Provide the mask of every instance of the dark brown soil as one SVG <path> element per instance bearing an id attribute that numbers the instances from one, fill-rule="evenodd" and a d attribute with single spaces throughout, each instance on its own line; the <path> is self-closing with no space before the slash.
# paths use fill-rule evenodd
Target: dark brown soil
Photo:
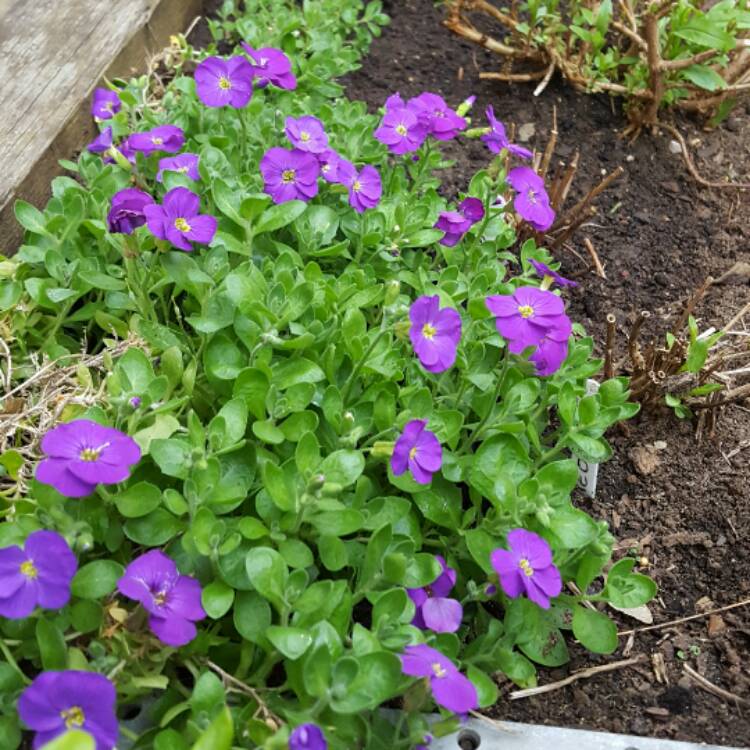
<path id="1" fill-rule="evenodd" d="M 557 107 L 560 137 L 556 156 L 564 160 L 580 149 L 581 163 L 575 191 L 584 193 L 607 172 L 622 164 L 627 173 L 599 200 L 600 215 L 575 237 L 572 250 L 559 253 L 564 273 L 582 282 L 572 295 L 571 312 L 602 344 L 606 314 L 613 311 L 624 328 L 639 309 L 652 311 L 651 330 L 663 332 L 683 301 L 709 275 L 717 278 L 737 261 L 750 262 L 750 197 L 735 190 L 707 191 L 691 179 L 680 156 L 669 152 L 670 136 L 643 134 L 633 144 L 619 136 L 625 122 L 617 104 L 606 97 L 582 96 L 555 79 L 538 99 L 532 96 L 532 87 L 480 81 L 477 72 L 499 68 L 497 58 L 453 36 L 439 24 L 441 16 L 431 0 L 385 0 L 392 23 L 376 41 L 361 70 L 348 78 L 348 96 L 366 100 L 374 112 L 394 90 L 411 97 L 427 89 L 441 94 L 454 105 L 475 93 L 474 121 L 479 122 L 488 103 L 505 123 L 537 125 L 531 145 L 541 150 L 547 142 L 553 106 Z M 659 598 L 650 606 L 657 624 L 750 599 L 750 447 L 728 455 L 750 438 L 750 409 L 740 404 L 726 408 L 714 434 L 696 442 L 695 425 L 662 413 L 643 415 L 610 436 L 616 456 L 601 469 L 597 499 L 578 501 L 597 518 L 606 518 L 620 542 L 618 555 L 637 547 L 645 570 L 660 584 Z M 672 627 L 636 635 L 629 653 L 645 657 L 642 665 L 601 675 L 539 697 L 511 702 L 506 698 L 513 686 L 502 684 L 503 699 L 487 713 L 501 719 L 570 726 L 744 747 L 750 746 L 750 708 L 709 694 L 683 673 L 685 663 L 725 690 L 750 701 L 750 605 Z M 750 180 L 750 110 L 739 108 L 719 130 L 705 133 L 694 121 L 677 122 L 690 142 L 700 169 L 710 179 Z M 749 278 L 742 274 L 711 290 L 696 312 L 701 328 L 727 323 L 750 298 Z M 465 189 L 472 174 L 488 162 L 483 144 L 460 142 L 449 146 L 449 155 L 457 161 L 445 185 L 450 195 Z M 571 644 L 572 661 L 565 669 L 540 671 L 541 685 L 562 678 L 574 670 L 621 659 L 628 639 L 624 636 L 617 654 L 598 658 Z M 634 449 L 657 444 L 658 465 L 640 474 L 632 458 Z M 591 237 L 609 278 L 600 279 L 588 267 L 582 237 Z M 652 666 L 653 657 L 664 659 L 668 683 L 659 682 Z M 623 631 L 641 624 L 623 617 L 619 624 Z"/>

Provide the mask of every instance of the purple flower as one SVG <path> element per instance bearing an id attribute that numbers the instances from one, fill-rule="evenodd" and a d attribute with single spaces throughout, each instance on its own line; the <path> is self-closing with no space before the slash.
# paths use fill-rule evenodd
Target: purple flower
<path id="1" fill-rule="evenodd" d="M 430 585 L 416 589 L 407 589 L 407 593 L 416 606 L 416 614 L 411 624 L 423 630 L 427 629 L 440 633 L 457 631 L 461 624 L 463 612 L 462 606 L 456 599 L 447 598 L 456 581 L 456 570 L 447 567 L 445 559 L 439 555 L 435 555 L 442 568 L 442 572 Z"/>
<path id="2" fill-rule="evenodd" d="M 214 216 L 199 214 L 200 206 L 200 197 L 185 187 L 176 187 L 165 194 L 162 205 L 156 204 L 146 207 L 144 211 L 149 229 L 156 238 L 169 241 L 173 246 L 185 251 L 190 251 L 194 248 L 191 243 L 209 244 L 215 235 L 217 227 L 217 220 Z"/>
<path id="3" fill-rule="evenodd" d="M 428 746 L 432 743 L 434 737 L 430 734 L 423 735 L 422 743 L 415 746 L 414 750 L 429 750 Z"/>
<path id="4" fill-rule="evenodd" d="M 252 81 L 254 72 L 253 67 L 243 55 L 237 55 L 226 60 L 215 56 L 208 57 L 199 63 L 194 74 L 197 94 L 202 103 L 209 107 L 217 107 L 230 106 L 237 109 L 245 107 L 251 98 L 253 90 Z"/>
<path id="5" fill-rule="evenodd" d="M 185 138 L 183 130 L 177 126 L 171 125 L 162 125 L 145 132 L 133 133 L 127 138 L 129 148 L 148 156 L 155 152 L 177 153 L 184 146 Z"/>
<path id="6" fill-rule="evenodd" d="M 428 132 L 428 125 L 419 118 L 417 114 L 403 106 L 398 107 L 394 106 L 389 108 L 386 103 L 386 111 L 380 126 L 374 132 L 374 137 L 387 146 L 392 153 L 399 155 L 417 150 L 423 144 Z"/>
<path id="7" fill-rule="evenodd" d="M 328 150 L 328 137 L 320 120 L 313 116 L 306 115 L 296 119 L 288 116 L 285 122 L 285 132 L 289 140 L 296 149 L 313 154 L 321 154 Z"/>
<path id="8" fill-rule="evenodd" d="M 429 484 L 432 479 L 432 474 L 438 471 L 442 464 L 442 448 L 435 434 L 425 429 L 427 422 L 423 420 L 412 420 L 405 425 L 402 433 L 396 442 L 391 460 L 391 468 L 395 476 L 403 474 L 408 468 L 415 481 L 421 484 Z"/>
<path id="9" fill-rule="evenodd" d="M 317 180 L 320 172 L 320 167 L 314 155 L 298 150 L 291 150 L 275 147 L 270 149 L 265 153 L 260 162 L 260 170 L 264 180 L 264 191 L 271 196 L 275 203 L 283 203 L 287 201 L 296 199 L 307 201 L 314 197 L 318 192 L 318 184 Z"/>
<path id="10" fill-rule="evenodd" d="M 137 396 L 132 396 L 129 401 L 130 405 L 133 409 L 135 409 L 139 408 L 142 402 L 141 398 Z"/>
<path id="11" fill-rule="evenodd" d="M 184 153 L 174 157 L 167 157 L 160 159 L 156 178 L 158 182 L 163 182 L 163 171 L 174 171 L 185 175 L 192 180 L 198 181 L 200 178 L 198 167 L 199 163 L 199 155 L 190 153 Z"/>
<path id="12" fill-rule="evenodd" d="M 132 147 L 130 143 L 130 135 L 120 142 L 118 149 L 123 156 L 134 165 L 136 162 L 136 151 Z M 111 158 L 107 158 L 104 162 L 113 161 L 115 160 Z"/>
<path id="13" fill-rule="evenodd" d="M 435 703 L 455 713 L 464 714 L 478 707 L 478 697 L 475 687 L 469 679 L 462 675 L 451 661 L 438 651 L 426 645 L 421 644 L 407 647 L 401 655 L 402 669 L 403 673 L 410 676 L 428 678 Z"/>
<path id="14" fill-rule="evenodd" d="M 296 727 L 292 732 L 289 739 L 289 750 L 327 750 L 328 746 L 323 732 L 316 724 L 308 723 Z"/>
<path id="15" fill-rule="evenodd" d="M 449 308 L 439 309 L 439 296 L 420 296 L 410 307 L 409 316 L 412 324 L 409 333 L 414 350 L 424 368 L 430 372 L 437 373 L 445 371 L 452 366 L 455 361 L 457 348 L 461 337 L 461 317 L 455 309 Z"/>
<path id="16" fill-rule="evenodd" d="M 95 89 L 92 99 L 91 110 L 91 115 L 99 120 L 106 120 L 110 119 L 121 110 L 121 102 L 117 93 L 108 89 L 102 88 Z"/>
<path id="17" fill-rule="evenodd" d="M 444 141 L 450 140 L 456 137 L 458 133 L 466 128 L 467 122 L 448 106 L 441 96 L 433 93 L 426 92 L 408 101 L 407 105 L 429 129 L 429 134 L 437 140 Z"/>
<path id="18" fill-rule="evenodd" d="M 27 727 L 36 732 L 33 744 L 35 750 L 67 731 L 77 729 L 89 733 L 96 742 L 96 750 L 112 750 L 117 743 L 119 731 L 115 709 L 116 705 L 116 691 L 111 681 L 103 675 L 93 672 L 68 670 L 64 671 L 48 671 L 38 675 L 30 685 L 24 689 L 18 700 L 18 714 Z"/>
<path id="19" fill-rule="evenodd" d="M 516 349 L 520 347 L 520 351 L 529 346 L 537 346 L 549 330 L 564 327 L 567 317 L 564 313 L 564 305 L 562 299 L 551 292 L 533 287 L 520 287 L 511 295 L 493 295 L 486 298 L 486 306 L 495 317 L 497 330 L 505 338 L 513 342 Z"/>
<path id="20" fill-rule="evenodd" d="M 380 176 L 376 168 L 366 164 L 358 174 L 352 163 L 342 159 L 339 165 L 338 170 L 339 181 L 349 188 L 349 203 L 359 213 L 374 207 L 378 204 L 382 194 L 382 185 Z"/>
<path id="21" fill-rule="evenodd" d="M 516 192 L 514 200 L 514 206 L 519 215 L 532 225 L 537 231 L 545 231 L 554 223 L 555 213 L 550 204 L 548 196 L 545 189 L 543 180 L 531 169 L 527 167 L 516 167 L 509 172 L 507 179 Z"/>
<path id="22" fill-rule="evenodd" d="M 108 151 L 112 148 L 113 142 L 113 134 L 112 127 L 108 126 L 87 146 L 87 150 L 93 153 L 103 153 Z"/>
<path id="23" fill-rule="evenodd" d="M 320 174 L 328 183 L 340 183 L 339 166 L 345 160 L 335 151 L 330 148 L 319 154 L 315 154 L 320 167 Z"/>
<path id="24" fill-rule="evenodd" d="M 447 211 L 441 212 L 434 228 L 444 232 L 444 237 L 440 240 L 440 244 L 449 247 L 455 246 L 472 226 L 484 217 L 484 208 L 482 202 L 476 198 L 466 198 L 459 206 L 459 212 Z"/>
<path id="25" fill-rule="evenodd" d="M 560 326 L 549 330 L 538 344 L 535 350 L 528 359 L 536 364 L 536 373 L 541 376 L 553 375 L 559 368 L 567 356 L 569 338 L 572 331 L 572 326 L 567 316 L 563 316 L 563 321 Z M 509 348 L 513 353 L 513 343 Z"/>
<path id="26" fill-rule="evenodd" d="M 398 92 L 397 92 L 387 97 L 385 104 L 385 111 L 388 112 L 395 109 L 400 109 L 406 107 L 406 104 Z"/>
<path id="27" fill-rule="evenodd" d="M 32 533 L 27 538 L 23 549 L 17 545 L 0 548 L 0 616 L 12 619 L 22 619 L 30 616 L 37 606 L 47 609 L 59 609 L 65 606 L 70 598 L 70 583 L 77 569 L 77 560 L 63 537 L 56 532 L 41 530 Z"/>
<path id="28" fill-rule="evenodd" d="M 511 598 L 516 598 L 525 593 L 529 599 L 545 609 L 550 608 L 550 598 L 558 596 L 563 588 L 560 572 L 553 563 L 551 548 L 543 538 L 532 532 L 519 528 L 508 532 L 507 541 L 510 550 L 498 549 L 491 552 L 491 563 L 498 575 L 504 592 Z"/>
<path id="29" fill-rule="evenodd" d="M 104 426 L 86 419 L 78 419 L 58 426 L 46 433 L 41 442 L 42 451 L 48 455 L 38 465 L 36 471 L 36 481 L 51 485 L 59 492 L 68 497 L 85 497 L 93 492 L 97 484 L 112 484 L 124 481 L 128 478 L 131 466 L 137 463 L 141 457 L 140 447 L 133 439 L 116 429 Z"/>
<path id="30" fill-rule="evenodd" d="M 563 277 L 555 271 L 551 269 L 545 264 L 530 258 L 530 263 L 533 267 L 538 275 L 543 278 L 548 277 L 550 281 L 548 283 L 556 283 L 560 286 L 578 286 L 577 282 L 567 279 Z"/>
<path id="31" fill-rule="evenodd" d="M 144 211 L 145 207 L 154 204 L 153 198 L 142 190 L 135 188 L 125 188 L 114 195 L 111 202 L 111 206 L 107 218 L 109 231 L 113 233 L 130 234 L 138 227 L 146 223 L 146 217 Z"/>
<path id="32" fill-rule="evenodd" d="M 531 151 L 518 145 L 510 143 L 503 123 L 495 118 L 492 105 L 487 107 L 486 115 L 490 123 L 491 131 L 481 136 L 481 139 L 492 153 L 498 154 L 504 149 L 524 159 L 530 159 L 533 155 Z"/>
<path id="33" fill-rule="evenodd" d="M 256 85 L 260 88 L 266 87 L 269 83 L 283 89 L 292 90 L 296 88 L 297 82 L 295 77 L 291 70 L 291 60 L 279 49 L 267 47 L 256 50 L 246 43 L 242 41 L 241 46 L 250 59 L 253 67 L 253 74 L 256 79 Z"/>
<path id="34" fill-rule="evenodd" d="M 159 550 L 151 550 L 137 558 L 129 564 L 117 584 L 119 591 L 124 595 L 139 602 L 150 615 L 149 626 L 154 634 L 165 644 L 176 647 L 183 646 L 195 638 L 197 631 L 194 623 L 207 617 L 201 603 L 201 585 L 195 578 L 180 574 L 174 561 Z"/>

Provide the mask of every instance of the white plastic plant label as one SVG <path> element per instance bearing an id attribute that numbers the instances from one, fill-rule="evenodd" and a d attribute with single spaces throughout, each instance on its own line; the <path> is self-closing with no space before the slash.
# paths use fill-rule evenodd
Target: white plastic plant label
<path id="1" fill-rule="evenodd" d="M 578 486 L 582 488 L 587 496 L 591 498 L 595 498 L 599 467 L 599 463 L 592 463 L 576 456 L 579 474 L 578 481 Z M 599 389 L 599 383 L 592 379 L 587 379 L 585 393 L 587 396 L 597 393 Z"/>

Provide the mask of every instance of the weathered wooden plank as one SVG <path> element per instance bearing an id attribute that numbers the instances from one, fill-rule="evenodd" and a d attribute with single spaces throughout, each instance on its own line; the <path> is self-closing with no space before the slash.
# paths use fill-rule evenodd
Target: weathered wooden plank
<path id="1" fill-rule="evenodd" d="M 89 95 L 103 77 L 128 76 L 143 70 L 149 56 L 168 43 L 169 35 L 185 29 L 201 7 L 201 0 L 0 0 L 0 252 L 8 253 L 15 249 L 21 232 L 13 220 L 12 205 L 17 196 L 41 206 L 48 199 L 50 179 L 61 172 L 56 160 L 69 157 L 94 137 L 95 129 L 89 114 Z"/>

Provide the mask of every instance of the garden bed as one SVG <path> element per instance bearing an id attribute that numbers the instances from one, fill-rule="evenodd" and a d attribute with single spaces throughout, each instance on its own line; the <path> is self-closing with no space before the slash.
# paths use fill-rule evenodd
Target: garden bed
<path id="1" fill-rule="evenodd" d="M 358 72 L 348 78 L 348 96 L 366 100 L 372 112 L 396 89 L 405 97 L 433 90 L 455 104 L 472 94 L 478 95 L 472 116 L 480 123 L 486 105 L 492 104 L 499 119 L 516 124 L 536 123 L 536 134 L 526 146 L 545 148 L 554 105 L 557 109 L 560 137 L 556 155 L 569 160 L 577 149 L 581 151 L 577 190 L 583 194 L 601 178 L 601 172 L 623 165 L 627 171 L 600 199 L 600 215 L 577 236 L 575 250 L 586 256 L 581 239 L 589 235 L 607 272 L 607 280 L 598 277 L 572 252 L 558 252 L 564 274 L 582 283 L 571 295 L 571 310 L 602 346 L 608 312 L 616 313 L 621 326 L 632 321 L 637 310 L 651 310 L 654 330 L 665 319 L 673 319 L 680 305 L 708 275 L 718 278 L 738 261 L 750 262 L 750 196 L 735 190 L 706 191 L 691 179 L 680 155 L 670 152 L 668 136 L 643 134 L 633 143 L 619 137 L 626 120 L 607 96 L 583 96 L 555 79 L 538 99 L 532 96 L 533 86 L 500 84 L 478 80 L 478 69 L 492 70 L 498 59 L 452 36 L 441 24 L 441 11 L 429 0 L 385 2 L 392 20 Z M 596 500 L 577 497 L 582 508 L 609 522 L 623 550 L 636 549 L 648 560 L 648 573 L 660 584 L 660 599 L 651 604 L 655 622 L 664 622 L 750 598 L 750 550 L 745 540 L 750 532 L 750 465 L 743 449 L 729 457 L 750 435 L 750 411 L 742 403 L 725 409 L 714 435 L 696 442 L 694 425 L 668 413 L 641 415 L 610 437 L 616 455 L 601 469 Z M 706 692 L 682 672 L 686 663 L 721 687 L 747 699 L 750 695 L 747 655 L 750 644 L 750 608 L 744 607 L 713 617 L 636 635 L 631 655 L 645 654 L 645 664 L 599 676 L 541 696 L 512 702 L 506 698 L 514 687 L 508 682 L 499 703 L 488 714 L 503 719 L 597 729 L 738 746 L 750 744 L 750 711 Z M 741 105 L 720 129 L 706 133 L 688 119 L 677 123 L 693 147 L 700 169 L 708 179 L 747 179 L 750 174 L 750 115 Z M 697 312 L 702 328 L 726 323 L 750 297 L 747 274 L 737 273 L 711 289 Z M 448 154 L 457 162 L 444 186 L 457 192 L 487 160 L 483 143 L 449 144 Z M 543 671 L 539 684 L 559 679 L 577 669 L 621 658 L 622 648 L 615 656 L 598 658 L 572 647 L 572 662 L 563 669 Z M 649 660 L 656 654 L 664 658 L 669 684 L 657 683 Z M 654 466 L 633 463 L 640 450 L 656 445 Z M 634 620 L 621 618 L 621 631 L 641 625 Z"/>

